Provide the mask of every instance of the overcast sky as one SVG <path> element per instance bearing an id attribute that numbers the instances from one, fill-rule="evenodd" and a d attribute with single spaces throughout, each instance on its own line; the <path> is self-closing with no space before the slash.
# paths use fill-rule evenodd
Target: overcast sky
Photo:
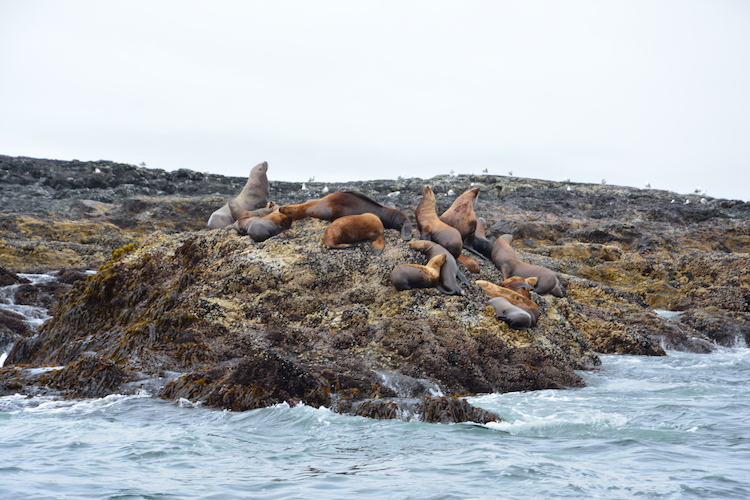
<path id="1" fill-rule="evenodd" d="M 60 159 L 109 160 L 171 170 L 182 168 L 246 177 L 254 164 L 268 160 L 270 180 L 308 181 L 356 180 L 482 172 L 544 179 L 644 186 L 690 193 L 700 187 L 710 196 L 750 200 L 750 1 L 743 0 L 389 1 L 156 1 L 0 0 L 0 154 Z"/>

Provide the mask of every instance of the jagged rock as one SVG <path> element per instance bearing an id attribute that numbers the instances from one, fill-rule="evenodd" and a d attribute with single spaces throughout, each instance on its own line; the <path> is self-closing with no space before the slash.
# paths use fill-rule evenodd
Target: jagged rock
<path id="1" fill-rule="evenodd" d="M 709 352 L 727 329 L 746 338 L 749 291 L 750 205 L 734 199 L 682 204 L 694 196 L 613 186 L 574 184 L 484 175 L 321 184 L 271 182 L 271 199 L 280 204 L 296 203 L 334 191 L 354 189 L 412 216 L 424 185 L 432 186 L 440 212 L 449 207 L 456 195 L 474 186 L 481 190 L 474 211 L 488 221 L 488 237 L 511 232 L 520 259 L 556 270 L 566 287 L 568 297 L 533 296 L 542 314 L 536 327 L 526 331 L 512 330 L 496 318 L 479 286 L 465 287 L 466 297 L 443 295 L 433 289 L 397 292 L 387 280 L 391 269 L 400 262 L 426 263 L 423 255 L 408 248 L 394 231 L 386 231 L 386 250 L 378 257 L 365 247 L 329 252 L 319 245 L 326 222 L 308 219 L 296 222 L 289 231 L 259 244 L 230 230 L 203 230 L 209 214 L 244 186 L 245 178 L 226 178 L 183 170 L 171 173 L 108 162 L 61 162 L 0 156 L 0 254 L 10 270 L 72 269 L 65 279 L 74 285 L 54 305 L 54 318 L 17 342 L 0 374 L 0 395 L 20 390 L 90 398 L 109 391 L 132 392 L 144 387 L 164 398 L 182 398 L 240 411 L 285 401 L 329 406 L 333 410 L 376 417 L 415 413 L 439 422 L 496 418 L 463 406 L 467 394 L 582 386 L 577 370 L 596 369 L 599 353 L 665 355 L 665 348 Z M 480 273 L 469 278 L 502 281 L 491 262 L 479 258 Z M 670 309 L 684 313 L 668 320 L 653 309 Z M 97 269 L 98 273 L 80 282 L 80 269 Z M 45 374 L 20 366 L 57 367 Z"/>

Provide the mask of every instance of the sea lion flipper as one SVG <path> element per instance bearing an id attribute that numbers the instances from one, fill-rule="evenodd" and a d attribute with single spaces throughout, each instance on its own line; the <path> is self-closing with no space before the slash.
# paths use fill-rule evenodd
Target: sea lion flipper
<path id="1" fill-rule="evenodd" d="M 467 285 L 471 285 L 470 284 L 468 280 L 464 274 L 461 271 L 457 269 L 456 272 L 456 277 L 462 282 Z"/>

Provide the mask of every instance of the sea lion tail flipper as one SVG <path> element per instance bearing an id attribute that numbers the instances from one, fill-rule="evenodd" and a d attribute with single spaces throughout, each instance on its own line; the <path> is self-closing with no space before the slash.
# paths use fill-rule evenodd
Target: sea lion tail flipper
<path id="1" fill-rule="evenodd" d="M 464 274 L 461 271 L 457 269 L 456 272 L 456 277 L 462 282 L 467 285 L 471 285 L 470 284 L 468 280 Z"/>
<path id="2" fill-rule="evenodd" d="M 442 293 L 448 295 L 456 295 L 465 296 L 466 294 L 463 290 L 457 289 L 459 290 L 452 290 L 447 288 L 442 285 L 436 285 L 436 288 Z"/>

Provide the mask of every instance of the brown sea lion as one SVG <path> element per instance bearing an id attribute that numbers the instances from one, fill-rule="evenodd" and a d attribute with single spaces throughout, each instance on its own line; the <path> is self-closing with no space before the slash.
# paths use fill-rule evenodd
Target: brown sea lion
<path id="1" fill-rule="evenodd" d="M 493 245 L 491 256 L 491 260 L 501 272 L 504 279 L 514 276 L 519 276 L 525 278 L 534 277 L 538 277 L 538 283 L 533 290 L 539 294 L 550 294 L 559 297 L 565 297 L 561 284 L 555 272 L 547 268 L 522 262 L 517 256 L 510 243 L 512 242 L 512 235 L 508 234 L 504 234 L 496 239 Z"/>
<path id="2" fill-rule="evenodd" d="M 535 325 L 540 315 L 539 307 L 530 297 L 529 291 L 537 282 L 536 278 L 523 278 L 514 276 L 497 285 L 483 280 L 476 281 L 491 298 L 487 303 L 495 309 L 497 317 L 507 322 L 509 326 L 515 329 L 531 328 Z"/>
<path id="3" fill-rule="evenodd" d="M 348 248 L 357 243 L 370 241 L 377 255 L 382 252 L 385 244 L 384 239 L 384 226 L 381 220 L 377 215 L 370 213 L 350 215 L 337 218 L 326 228 L 323 238 L 323 246 L 328 249 L 341 249 Z"/>
<path id="4" fill-rule="evenodd" d="M 447 255 L 442 253 L 431 258 L 426 265 L 410 264 L 400 264 L 395 267 L 390 274 L 390 279 L 396 289 L 400 291 L 415 288 L 428 288 L 437 286 L 440 282 L 440 270 L 442 266 L 446 261 Z"/>
<path id="5" fill-rule="evenodd" d="M 293 220 L 277 211 L 275 211 L 267 215 L 252 221 L 247 228 L 246 234 L 251 237 L 254 241 L 259 242 L 264 241 L 290 228 Z"/>
<path id="6" fill-rule="evenodd" d="M 267 175 L 268 163 L 264 162 L 257 165 L 252 169 L 245 185 L 238 196 L 234 200 L 238 206 L 245 210 L 249 211 L 265 207 L 268 201 L 269 193 L 269 186 Z M 226 204 L 219 209 L 213 212 L 208 221 L 207 225 L 209 229 L 216 229 L 226 227 L 230 225 L 234 222 L 229 206 Z"/>
<path id="7" fill-rule="evenodd" d="M 478 263 L 473 259 L 464 255 L 460 255 L 457 259 L 466 269 L 473 273 L 480 273 L 481 269 Z"/>
<path id="8" fill-rule="evenodd" d="M 460 232 L 455 228 L 440 220 L 436 213 L 436 199 L 434 193 L 428 185 L 423 188 L 423 197 L 415 209 L 415 215 L 417 223 L 417 227 L 420 232 L 422 239 L 436 242 L 442 246 L 447 250 L 457 259 L 461 254 L 462 246 L 462 240 Z"/>
<path id="9" fill-rule="evenodd" d="M 412 236 L 412 225 L 407 215 L 402 211 L 382 205 L 363 194 L 356 191 L 342 191 L 327 195 L 322 198 L 310 200 L 304 203 L 293 205 L 280 206 L 280 212 L 296 220 L 306 217 L 312 217 L 332 221 L 344 216 L 371 213 L 379 217 L 385 228 L 400 230 L 403 240 L 409 240 Z"/>
<path id="10" fill-rule="evenodd" d="M 452 205 L 439 217 L 441 221 L 457 229 L 464 241 L 475 233 L 477 222 L 477 218 L 473 206 L 479 192 L 479 188 L 473 188 L 465 192 L 455 199 Z"/>
<path id="11" fill-rule="evenodd" d="M 425 240 L 413 240 L 409 242 L 409 247 L 425 254 L 429 260 L 436 256 L 442 254 L 446 256 L 446 260 L 440 269 L 439 283 L 436 287 L 442 292 L 449 295 L 465 295 L 465 293 L 458 284 L 456 279 L 459 273 L 458 267 L 455 259 L 446 249 L 437 243 Z"/>

